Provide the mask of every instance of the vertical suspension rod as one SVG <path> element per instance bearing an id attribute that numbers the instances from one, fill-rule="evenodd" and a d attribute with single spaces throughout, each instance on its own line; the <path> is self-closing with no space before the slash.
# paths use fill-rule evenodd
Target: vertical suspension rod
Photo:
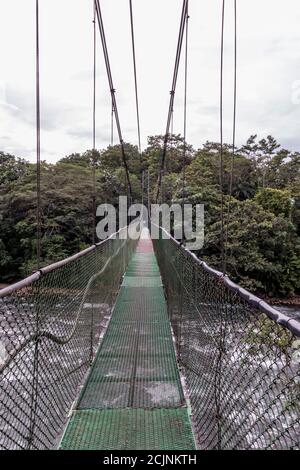
<path id="1" fill-rule="evenodd" d="M 36 250 L 37 262 L 37 269 L 39 270 L 41 266 L 41 156 L 40 133 L 40 50 L 39 27 L 39 0 L 36 0 L 36 182 L 37 210 L 36 217 L 37 215 L 37 246 Z"/>
<path id="2" fill-rule="evenodd" d="M 157 204 L 159 198 L 165 161 L 167 151 L 167 147 L 169 138 L 170 128 L 172 116 L 172 112 L 174 108 L 174 101 L 176 89 L 178 73 L 184 34 L 186 24 L 186 20 L 188 5 L 188 0 L 184 0 L 183 3 L 178 40 L 174 69 L 172 83 L 172 87 L 170 93 L 170 97 L 166 128 L 161 158 L 161 163 L 157 183 L 157 188 L 155 200 Z"/>
<path id="3" fill-rule="evenodd" d="M 100 4 L 99 0 L 95 0 L 96 12 L 101 40 L 103 49 L 104 57 L 106 68 L 110 91 L 113 105 L 116 124 L 120 144 L 121 148 L 121 152 L 124 169 L 125 169 L 126 179 L 130 199 L 132 199 L 132 189 L 127 161 L 124 143 L 121 128 L 116 99 L 115 94 L 115 90 L 113 82 L 110 64 L 105 34 L 103 21 Z"/>

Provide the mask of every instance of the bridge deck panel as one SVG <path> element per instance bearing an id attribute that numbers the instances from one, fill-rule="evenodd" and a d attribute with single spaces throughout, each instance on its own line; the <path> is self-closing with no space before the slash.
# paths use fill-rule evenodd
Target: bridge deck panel
<path id="1" fill-rule="evenodd" d="M 194 440 L 191 431 L 187 408 L 147 410 L 142 409 L 94 410 L 84 410 L 76 411 L 70 423 L 67 436 L 65 435 L 61 448 L 67 450 L 71 449 L 86 450 L 187 450 L 194 450 Z"/>

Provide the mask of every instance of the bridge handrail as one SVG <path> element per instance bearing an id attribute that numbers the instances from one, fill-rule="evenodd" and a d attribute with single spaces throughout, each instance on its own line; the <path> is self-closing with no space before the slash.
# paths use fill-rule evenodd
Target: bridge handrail
<path id="1" fill-rule="evenodd" d="M 78 397 L 79 390 L 88 371 L 106 326 L 116 298 L 125 269 L 137 242 L 123 233 L 129 227 L 124 227 L 102 241 L 76 254 L 42 269 L 27 278 L 0 291 L 0 449 L 55 449 L 73 403 Z"/>
<path id="2" fill-rule="evenodd" d="M 23 279 L 4 288 L 0 289 L 0 298 L 6 297 L 20 289 L 27 287 L 39 279 L 45 274 L 49 273 L 60 268 L 77 260 L 91 252 L 105 243 L 109 240 L 116 238 L 116 236 L 124 230 L 127 230 L 128 226 L 121 228 L 116 232 L 112 234 L 104 240 L 93 245 L 71 256 L 42 268 L 31 275 Z"/>
<path id="3" fill-rule="evenodd" d="M 160 235 L 153 240 L 168 303 L 168 311 L 176 343 L 178 359 L 182 369 L 191 406 L 194 427 L 200 449 L 300 449 L 300 406 L 299 402 L 300 364 L 300 325 L 298 320 L 289 318 L 243 288 L 219 271 L 215 270 L 190 251 L 164 228 L 153 224 Z"/>
<path id="4" fill-rule="evenodd" d="M 287 316 L 274 308 L 265 301 L 234 282 L 226 275 L 210 266 L 204 261 L 198 258 L 196 254 L 187 249 L 184 245 L 177 240 L 164 228 L 153 223 L 151 223 L 161 230 L 178 246 L 189 256 L 206 271 L 214 276 L 225 284 L 230 290 L 235 292 L 242 298 L 268 316 L 268 317 L 287 329 L 296 336 L 300 337 L 300 321 Z"/>

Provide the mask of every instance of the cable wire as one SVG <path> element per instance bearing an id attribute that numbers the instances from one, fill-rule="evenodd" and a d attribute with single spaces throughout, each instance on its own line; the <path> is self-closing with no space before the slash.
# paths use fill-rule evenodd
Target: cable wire
<path id="1" fill-rule="evenodd" d="M 121 148 L 121 154 L 126 177 L 127 189 L 128 190 L 130 199 L 132 199 L 132 189 L 129 172 L 126 155 L 123 137 L 122 134 L 115 93 L 115 90 L 113 82 L 108 52 L 103 22 L 100 4 L 99 0 L 95 0 L 96 11 L 99 29 L 103 50 L 107 74 L 112 101 L 114 109 L 115 120 Z"/>
<path id="2" fill-rule="evenodd" d="M 187 92 L 188 70 L 188 42 L 189 20 L 188 5 L 187 3 L 186 26 L 185 49 L 184 82 L 184 133 L 183 137 L 184 137 L 183 160 L 183 197 L 182 196 L 183 202 L 183 206 L 185 202 L 186 180 L 186 154 L 187 146 L 186 142 L 187 128 Z M 183 213 L 184 215 L 184 210 Z"/>
<path id="3" fill-rule="evenodd" d="M 115 145 L 114 144 L 114 110 L 113 103 L 112 101 L 111 112 L 111 146 Z"/>
<path id="4" fill-rule="evenodd" d="M 225 0 L 223 0 L 222 5 L 221 44 L 220 80 L 220 176 L 219 174 L 220 181 L 221 203 L 221 224 L 220 239 L 221 255 L 222 269 L 224 274 L 224 205 L 223 182 L 224 167 L 223 156 L 223 74 L 224 52 L 224 33 L 225 11 Z M 218 450 L 222 448 L 222 429 L 220 417 L 221 415 L 221 379 L 224 351 L 224 346 L 226 326 L 226 320 L 223 320 L 223 316 L 222 313 L 219 317 L 219 335 L 218 342 L 219 340 L 218 353 L 216 359 L 216 371 L 214 379 L 214 397 L 217 421 L 217 448 Z"/>
<path id="5" fill-rule="evenodd" d="M 37 202 L 37 247 L 36 251 L 37 257 L 37 268 L 39 271 L 41 264 L 41 198 L 41 156 L 40 133 L 40 60 L 39 37 L 39 0 L 36 0 L 36 163 L 37 167 L 36 172 L 36 180 Z"/>
<path id="6" fill-rule="evenodd" d="M 226 228 L 224 256 L 224 271 L 226 274 L 227 266 L 228 239 L 228 227 L 230 220 L 231 204 L 232 200 L 233 182 L 233 177 L 235 158 L 235 153 L 236 131 L 236 119 L 237 97 L 237 4 L 236 0 L 234 0 L 234 87 L 233 110 L 233 124 L 232 147 L 232 154 L 231 163 L 230 178 L 229 197 L 227 214 L 226 223 Z"/>
<path id="7" fill-rule="evenodd" d="M 35 14 L 36 16 L 36 158 L 37 169 L 36 173 L 37 205 L 37 257 L 37 269 L 39 270 L 41 266 L 41 162 L 40 158 L 41 154 L 40 141 L 40 64 L 39 31 L 39 0 L 36 0 Z M 39 304 L 36 306 L 35 321 L 35 330 L 36 338 L 34 342 L 33 362 L 32 383 L 32 389 L 30 399 L 29 436 L 28 435 L 27 449 L 31 450 L 34 439 L 34 433 L 36 425 L 37 404 L 38 398 L 38 385 L 39 363 L 39 325 L 40 309 Z M 37 287 L 39 296 L 39 284 Z"/>
<path id="8" fill-rule="evenodd" d="M 139 103 L 138 94 L 137 73 L 136 59 L 135 44 L 134 23 L 133 17 L 133 13 L 132 0 L 129 0 L 130 14 L 131 33 L 132 47 L 133 62 L 134 70 L 134 78 L 135 90 L 136 112 L 137 123 L 138 137 L 138 145 L 139 147 L 140 163 L 142 158 L 141 145 L 141 141 L 140 120 Z"/>
<path id="9" fill-rule="evenodd" d="M 188 0 L 183 0 L 183 4 L 182 9 L 180 25 L 178 37 L 177 48 L 174 69 L 173 75 L 172 86 L 170 93 L 170 97 L 166 128 L 161 159 L 161 163 L 157 182 L 157 186 L 156 197 L 155 199 L 157 204 L 160 194 L 162 179 L 164 168 L 168 142 L 169 138 L 170 128 L 172 116 L 172 112 L 174 107 L 174 101 L 179 67 L 182 47 L 186 22 Z"/>
<path id="10" fill-rule="evenodd" d="M 93 190 L 92 203 L 93 217 L 92 228 L 93 232 L 92 233 L 92 243 L 95 244 L 96 220 L 96 65 L 97 67 L 96 58 L 96 6 L 94 0 L 93 30 L 93 140 L 92 163 L 92 186 Z"/>
<path id="11" fill-rule="evenodd" d="M 222 269 L 224 273 L 225 262 L 224 253 L 224 187 L 223 178 L 224 174 L 223 143 L 223 82 L 224 48 L 224 33 L 225 11 L 225 0 L 223 0 L 222 5 L 221 43 L 221 51 L 220 74 L 220 167 L 219 172 L 220 170 L 219 178 L 220 182 L 221 202 L 221 212 L 220 216 L 221 221 L 220 240 L 221 255 Z"/>

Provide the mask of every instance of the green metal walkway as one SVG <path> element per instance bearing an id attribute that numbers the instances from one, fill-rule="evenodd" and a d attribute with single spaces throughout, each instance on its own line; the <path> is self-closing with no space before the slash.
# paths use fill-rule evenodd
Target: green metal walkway
<path id="1" fill-rule="evenodd" d="M 82 392 L 76 408 L 73 412 L 61 443 L 61 449 L 99 450 L 195 450 L 194 438 L 180 380 L 172 336 L 160 274 L 150 239 L 141 239 L 125 274 L 110 322 Z"/>

